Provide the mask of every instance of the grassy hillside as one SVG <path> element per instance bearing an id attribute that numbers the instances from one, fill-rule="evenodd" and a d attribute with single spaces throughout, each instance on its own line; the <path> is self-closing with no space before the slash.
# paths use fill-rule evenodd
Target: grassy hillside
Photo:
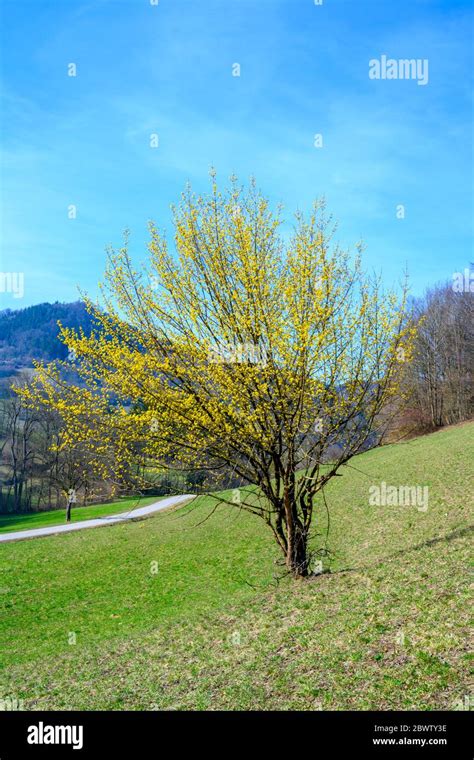
<path id="1" fill-rule="evenodd" d="M 468 462 L 473 460 L 473 424 L 466 424 L 406 443 L 380 448 L 357 457 L 326 490 L 331 512 L 331 572 L 302 583 L 283 576 L 270 532 L 260 519 L 223 505 L 214 513 L 209 499 L 136 523 L 0 546 L 0 644 L 3 670 L 0 679 L 0 696 L 23 698 L 28 709 L 451 709 L 470 692 L 467 677 L 468 608 L 467 599 L 469 522 L 473 488 L 468 482 Z M 382 480 L 391 485 L 429 485 L 429 507 L 425 513 L 411 507 L 370 507 L 368 487 Z M 316 529 L 325 534 L 326 520 L 322 503 L 317 510 Z"/>

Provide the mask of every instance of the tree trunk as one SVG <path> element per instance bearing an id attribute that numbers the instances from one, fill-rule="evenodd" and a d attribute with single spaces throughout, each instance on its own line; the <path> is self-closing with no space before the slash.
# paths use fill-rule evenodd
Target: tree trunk
<path id="1" fill-rule="evenodd" d="M 288 542 L 286 560 L 288 570 L 296 577 L 307 577 L 309 572 L 309 560 L 307 542 L 307 535 L 305 531 L 301 529 L 299 525 L 295 525 L 288 527 Z"/>
<path id="2" fill-rule="evenodd" d="M 68 501 L 66 513 L 66 522 L 70 522 L 71 520 L 71 514 L 72 502 L 70 501 Z"/>

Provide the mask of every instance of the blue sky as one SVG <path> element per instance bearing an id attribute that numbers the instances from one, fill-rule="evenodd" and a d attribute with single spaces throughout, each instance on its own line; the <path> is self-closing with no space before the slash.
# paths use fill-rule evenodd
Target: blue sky
<path id="1" fill-rule="evenodd" d="M 472 261 L 472 100 L 471 3 L 452 0 L 324 0 L 321 6 L 310 0 L 160 0 L 156 7 L 147 0 L 2 0 L 1 119 L 1 272 L 24 272 L 24 297 L 0 292 L 1 307 L 17 308 L 42 301 L 76 300 L 79 286 L 94 296 L 103 270 L 106 244 L 120 245 L 123 228 L 131 229 L 131 250 L 140 259 L 145 253 L 147 219 L 152 219 L 172 237 L 170 207 L 189 180 L 196 191 L 207 190 L 211 165 L 223 184 L 233 172 L 244 182 L 253 174 L 260 188 L 275 202 L 283 202 L 288 220 L 295 209 L 309 209 L 314 198 L 324 194 L 339 224 L 338 239 L 345 246 L 364 239 L 366 267 L 382 272 L 386 285 L 396 284 L 407 266 L 414 294 L 464 268 Z M 369 60 L 381 57 L 429 59 L 429 82 L 423 86 L 412 80 L 370 80 Z M 159 148 L 150 148 L 151 133 L 159 134 Z M 314 147 L 314 134 L 323 134 L 323 148 Z M 68 77 L 68 63 L 77 65 L 77 77 Z M 77 206 L 77 219 L 67 218 L 70 204 Z M 240 63 L 240 77 L 232 76 L 232 64 Z M 405 207 L 405 219 L 397 219 L 397 205 Z"/>

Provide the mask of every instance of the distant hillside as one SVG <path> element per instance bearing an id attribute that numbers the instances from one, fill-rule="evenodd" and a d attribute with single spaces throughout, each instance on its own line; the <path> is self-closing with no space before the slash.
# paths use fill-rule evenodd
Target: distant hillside
<path id="1" fill-rule="evenodd" d="M 17 310 L 6 309 L 0 312 L 0 379 L 14 376 L 20 371 L 31 367 L 34 359 L 48 361 L 67 358 L 67 349 L 58 338 L 59 329 L 58 320 L 65 326 L 76 328 L 82 327 L 86 333 L 90 333 L 92 320 L 86 310 L 83 302 L 78 301 L 73 303 L 44 303 Z"/>

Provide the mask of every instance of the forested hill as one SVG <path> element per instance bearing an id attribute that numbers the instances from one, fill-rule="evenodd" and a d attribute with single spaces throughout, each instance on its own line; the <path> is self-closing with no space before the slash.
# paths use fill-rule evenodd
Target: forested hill
<path id="1" fill-rule="evenodd" d="M 88 335 L 91 327 L 91 319 L 86 310 L 83 302 L 78 301 L 73 303 L 44 303 L 17 310 L 6 309 L 0 312 L 0 372 L 4 376 L 20 369 L 31 367 L 34 359 L 48 361 L 56 359 L 64 359 L 67 355 L 67 349 L 58 338 L 59 329 L 58 320 L 65 326 L 76 328 L 82 327 Z"/>

